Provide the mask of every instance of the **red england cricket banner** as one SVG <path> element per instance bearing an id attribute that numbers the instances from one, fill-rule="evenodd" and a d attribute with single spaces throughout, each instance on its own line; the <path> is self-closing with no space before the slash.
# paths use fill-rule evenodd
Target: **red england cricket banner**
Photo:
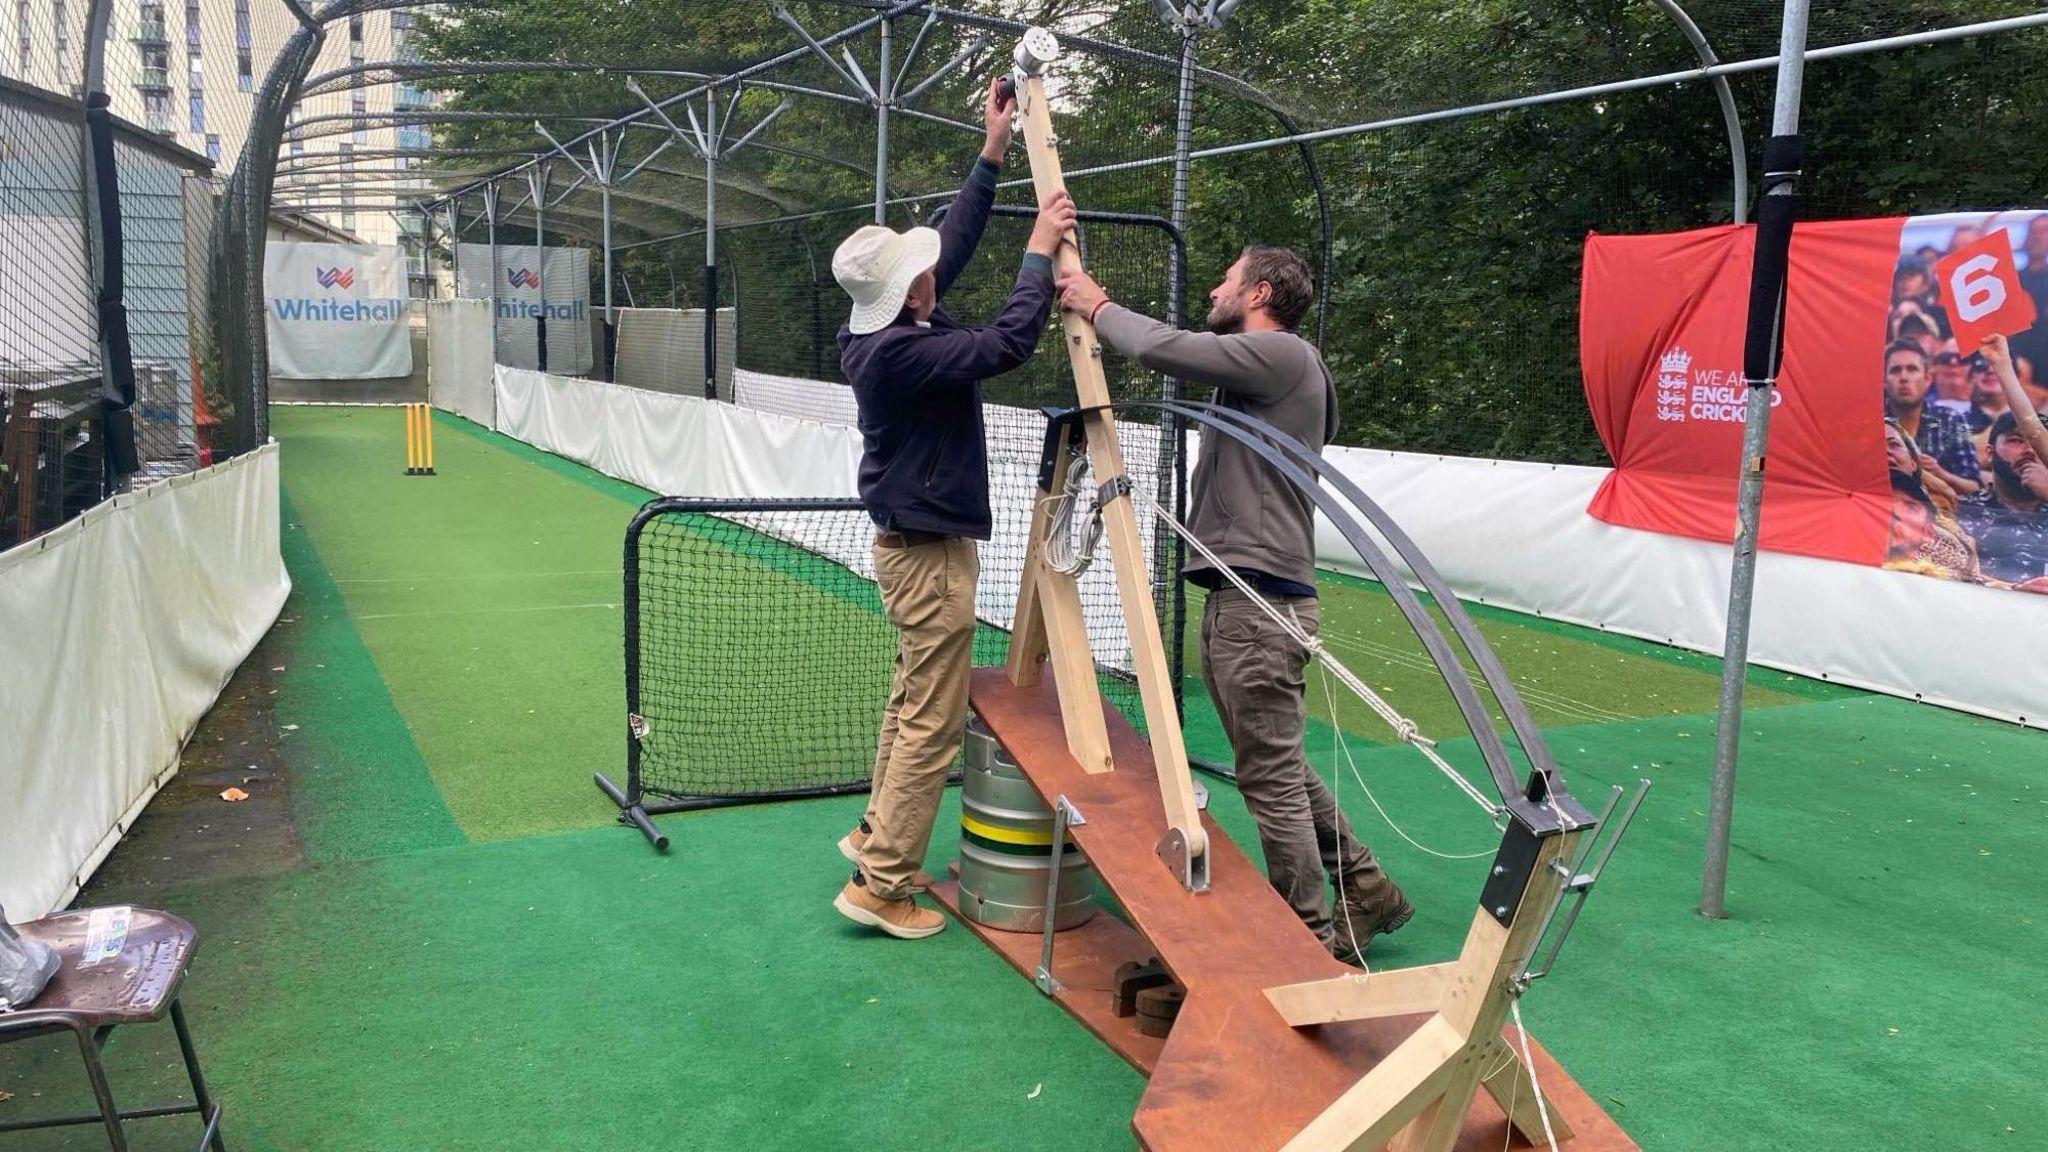
<path id="1" fill-rule="evenodd" d="M 2032 325 L 2033 305 L 2048 296 L 2048 213 L 2025 212 L 1799 223 L 1791 241 L 1784 359 L 1771 418 L 1761 531 L 1762 548 L 1984 583 L 2041 587 L 2048 549 L 2048 475 L 2009 399 L 2019 397 L 2030 411 L 2048 402 L 2033 369 L 2048 356 L 2048 326 Z M 1580 329 L 1583 380 L 1595 425 L 1616 466 L 1589 506 L 1589 514 L 1615 525 L 1719 541 L 1731 539 L 1746 396 L 1741 365 L 1754 236 L 1750 227 L 1724 227 L 1650 236 L 1589 236 L 1585 246 Z M 1978 344 L 1961 311 L 1992 325 L 1990 296 L 2017 297 L 2003 313 L 2011 345 Z M 1973 298 L 1946 300 L 1935 270 L 1957 268 L 1960 255 Z M 2003 263 L 1977 268 L 1983 251 L 2004 252 Z"/>

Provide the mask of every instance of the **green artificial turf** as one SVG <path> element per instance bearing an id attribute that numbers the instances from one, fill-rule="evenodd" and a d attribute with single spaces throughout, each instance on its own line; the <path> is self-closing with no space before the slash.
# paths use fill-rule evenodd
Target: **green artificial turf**
<path id="1" fill-rule="evenodd" d="M 635 502 L 543 469 L 461 430 L 462 421 L 436 414 L 436 476 L 405 476 L 401 416 L 396 408 L 281 408 L 273 426 L 283 444 L 283 482 L 304 530 L 313 533 L 349 614 L 456 822 L 471 840 L 498 839 L 605 823 L 612 811 L 590 782 L 590 772 L 617 770 L 624 739 L 620 543 Z"/>
<path id="2" fill-rule="evenodd" d="M 464 842 L 376 667 L 349 620 L 340 594 L 288 495 L 281 504 L 283 558 L 293 581 L 293 598 L 278 626 L 289 638 L 275 709 L 292 786 L 295 820 L 305 854 L 314 861 L 364 857 Z"/>
<path id="3" fill-rule="evenodd" d="M 686 1148 L 1125 1149 L 1139 1079 L 958 926 L 921 945 L 880 940 L 846 924 L 828 906 L 846 868 L 832 847 L 865 801 L 854 796 L 666 817 L 670 854 L 617 826 L 587 776 L 621 759 L 618 613 L 563 605 L 616 598 L 622 526 L 645 493 L 442 417 L 437 478 L 403 478 L 396 411 L 279 409 L 288 497 L 286 552 L 298 589 L 278 707 L 309 868 L 265 880 L 172 884 L 151 895 L 195 921 L 203 942 L 186 997 L 237 1150 Z M 1950 1152 L 2035 1147 L 2048 1140 L 2048 1009 L 2034 993 L 2044 974 L 2038 849 L 2048 823 L 2041 733 L 1759 672 L 1750 677 L 1727 922 L 1697 916 L 1716 662 L 1655 646 L 1479 608 L 1473 614 L 1529 697 L 1567 780 L 1596 808 L 1608 783 L 1655 784 L 1552 975 L 1525 998 L 1528 1024 L 1645 1148 L 1753 1152 L 1871 1145 Z M 1340 704 L 1348 761 L 1324 718 L 1311 723 L 1308 752 L 1420 913 L 1371 952 L 1382 967 L 1450 959 L 1468 923 L 1497 837 L 1477 810 L 1417 754 Z M 1385 594 L 1368 584 L 1325 578 L 1325 630 L 1476 779 L 1478 759 L 1431 670 L 1415 667 Z M 0 1049 L 0 1120 L 81 1099 L 61 1052 L 27 1063 Z M 136 1103 L 175 1082 L 175 1056 L 161 1033 L 123 1031 L 109 1048 L 117 1083 Z M 1212 814 L 1240 845 L 1257 839 L 1234 790 L 1212 780 Z M 1197 689 L 1188 722 L 1190 748 L 1214 756 L 1226 751 Z M 948 793 L 926 867 L 937 873 L 952 855 L 958 794 Z M 737 560 L 814 587 L 816 574 L 770 550 Z M 11 1139 L 25 1149 L 105 1146 L 81 1130 Z M 136 1147 L 185 1147 L 184 1130 L 164 1127 Z"/>

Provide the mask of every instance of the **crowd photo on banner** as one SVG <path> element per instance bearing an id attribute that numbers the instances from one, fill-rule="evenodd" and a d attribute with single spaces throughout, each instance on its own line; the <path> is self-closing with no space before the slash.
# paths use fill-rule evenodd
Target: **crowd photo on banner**
<path id="1" fill-rule="evenodd" d="M 2048 212 L 1923 216 L 1906 222 L 1892 279 L 1883 364 L 1885 443 L 1893 498 L 1885 567 L 1959 581 L 2048 593 L 2048 439 L 2038 414 L 2048 408 Z M 2018 318 L 1985 331 L 1991 312 Z M 2030 312 L 2034 322 L 2008 336 L 1997 333 L 2025 323 Z"/>

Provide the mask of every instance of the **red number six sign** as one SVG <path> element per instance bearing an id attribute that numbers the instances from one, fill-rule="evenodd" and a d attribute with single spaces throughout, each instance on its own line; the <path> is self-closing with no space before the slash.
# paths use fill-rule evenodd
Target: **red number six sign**
<path id="1" fill-rule="evenodd" d="M 1983 338 L 1995 334 L 2011 336 L 2034 325 L 2037 311 L 2031 297 L 2020 287 L 2011 241 L 2005 229 L 1994 227 L 1982 238 L 1950 253 L 1936 264 L 1935 275 L 1952 322 L 1957 346 L 1967 355 Z"/>

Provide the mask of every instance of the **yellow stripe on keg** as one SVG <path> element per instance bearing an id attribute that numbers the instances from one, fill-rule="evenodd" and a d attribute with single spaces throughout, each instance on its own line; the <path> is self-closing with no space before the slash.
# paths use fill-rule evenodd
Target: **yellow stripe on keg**
<path id="1" fill-rule="evenodd" d="M 963 830 L 982 838 L 1003 843 L 1027 846 L 1051 847 L 1053 838 L 1052 833 L 1024 831 L 986 824 L 962 812 L 961 823 Z"/>

